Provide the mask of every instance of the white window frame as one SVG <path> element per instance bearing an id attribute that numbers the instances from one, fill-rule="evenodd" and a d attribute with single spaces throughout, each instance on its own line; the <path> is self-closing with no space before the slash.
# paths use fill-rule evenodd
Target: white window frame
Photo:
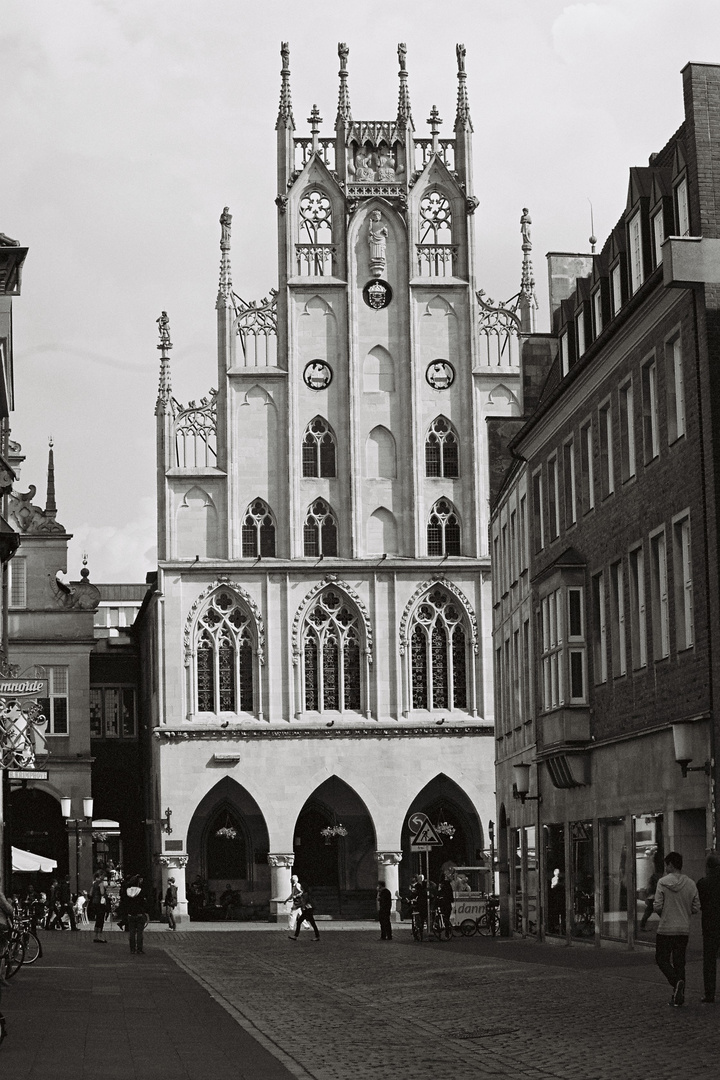
<path id="1" fill-rule="evenodd" d="M 668 442 L 672 443 L 686 434 L 685 401 L 681 340 L 680 333 L 676 334 L 665 342 L 665 356 L 666 362 L 665 375 L 667 402 L 668 432 Z"/>
<path id="2" fill-rule="evenodd" d="M 620 262 L 618 262 L 613 268 L 611 272 L 611 303 L 613 317 L 618 314 L 622 306 L 622 272 Z"/>
<path id="3" fill-rule="evenodd" d="M 657 364 L 654 354 L 642 364 L 641 370 L 643 418 L 643 443 L 645 464 L 648 464 L 659 456 L 660 447 L 659 441 L 658 407 L 657 384 Z"/>
<path id="4" fill-rule="evenodd" d="M 683 177 L 675 188 L 675 202 L 677 214 L 678 235 L 682 237 L 690 235 L 688 192 L 687 178 Z"/>
<path id="5" fill-rule="evenodd" d="M 47 722 L 46 736 L 67 737 L 69 734 L 70 723 L 69 706 L 69 667 L 65 665 L 57 665 L 49 666 L 43 666 L 48 685 L 46 718 Z M 56 702 L 65 701 L 65 713 L 64 730 L 56 730 L 57 722 L 56 715 L 57 707 Z"/>
<path id="6" fill-rule="evenodd" d="M 624 571 L 622 559 L 610 565 L 611 636 L 613 676 L 618 678 L 626 675 L 627 667 L 626 652 L 625 613 L 624 592 Z"/>
<path id="7" fill-rule="evenodd" d="M 576 321 L 577 325 L 577 354 L 579 359 L 585 352 L 586 348 L 585 321 L 584 311 L 584 307 L 581 307 L 578 312 Z"/>
<path id="8" fill-rule="evenodd" d="M 607 650 L 607 630 L 605 604 L 605 576 L 602 570 L 592 576 L 593 602 L 593 638 L 594 680 L 596 685 L 606 683 L 608 679 Z"/>
<path id="9" fill-rule="evenodd" d="M 628 378 L 619 388 L 619 414 L 621 457 L 621 481 L 625 482 L 635 477 L 636 471 L 634 412 L 634 395 L 632 378 Z"/>
<path id="10" fill-rule="evenodd" d="M 568 688 L 568 696 L 571 705 L 587 704 L 587 661 L 585 607 L 584 588 L 579 586 L 569 586 L 566 591 L 567 599 L 567 618 L 568 662 L 567 666 Z M 580 631 L 577 635 L 572 632 L 573 628 L 570 611 L 571 597 L 574 593 L 579 596 L 580 625 Z M 573 657 L 579 655 L 580 659 L 582 682 L 582 695 L 573 695 Z"/>
<path id="11" fill-rule="evenodd" d="M 667 540 L 664 526 L 650 534 L 650 564 L 651 604 L 653 635 L 653 656 L 655 661 L 660 661 L 669 657 L 670 651 L 667 558 Z"/>
<path id="12" fill-rule="evenodd" d="M 592 294 L 593 327 L 595 339 L 601 334 L 603 328 L 602 309 L 602 297 L 601 288 L 599 285 Z"/>
<path id="13" fill-rule="evenodd" d="M 23 557 L 16 556 L 8 562 L 7 588 L 8 592 L 8 610 L 19 610 L 27 608 L 27 560 Z"/>
<path id="14" fill-rule="evenodd" d="M 562 377 L 565 377 L 569 371 L 569 352 L 568 333 L 566 329 L 560 334 L 559 345 L 561 372 Z"/>
<path id="15" fill-rule="evenodd" d="M 629 570 L 629 578 L 632 664 L 634 670 L 640 670 L 647 666 L 647 624 L 644 551 L 642 544 L 637 544 L 630 549 L 628 558 Z"/>
<path id="16" fill-rule="evenodd" d="M 659 266 L 662 262 L 662 245 L 665 240 L 665 230 L 662 206 L 653 216 L 651 220 L 654 250 L 654 263 L 655 267 Z"/>
<path id="17" fill-rule="evenodd" d="M 542 550 L 545 545 L 545 522 L 544 499 L 542 468 L 538 468 L 532 475 L 533 517 L 533 523 L 537 525 L 535 541 L 536 552 Z"/>
<path id="18" fill-rule="evenodd" d="M 612 416 L 612 404 L 609 397 L 598 406 L 598 422 L 600 445 L 600 459 L 603 472 L 601 479 L 601 497 L 605 498 L 614 493 L 614 462 Z M 606 490 L 602 492 L 603 480 L 605 481 Z"/>
<path id="19" fill-rule="evenodd" d="M 547 464 L 548 484 L 548 511 L 549 541 L 552 542 L 560 536 L 560 502 L 558 458 L 556 452 L 548 458 Z"/>
<path id="20" fill-rule="evenodd" d="M 635 293 L 644 282 L 644 274 L 642 240 L 642 223 L 640 210 L 638 210 L 629 221 L 628 226 L 631 295 Z"/>
<path id="21" fill-rule="evenodd" d="M 691 648 L 694 644 L 694 606 L 690 514 L 689 510 L 686 510 L 672 519 L 673 541 L 673 571 L 674 585 L 676 650 L 681 651 Z"/>
<path id="22" fill-rule="evenodd" d="M 581 426 L 580 430 L 581 442 L 581 469 L 584 477 L 584 465 L 587 461 L 587 467 L 588 513 L 595 508 L 594 473 L 594 465 L 593 452 L 594 448 L 592 419 L 588 418 Z M 585 507 L 583 502 L 583 512 L 585 512 Z"/>
<path id="23" fill-rule="evenodd" d="M 577 497 L 575 451 L 575 441 L 573 435 L 563 444 L 564 493 L 565 497 L 565 526 L 567 530 L 577 523 Z"/>

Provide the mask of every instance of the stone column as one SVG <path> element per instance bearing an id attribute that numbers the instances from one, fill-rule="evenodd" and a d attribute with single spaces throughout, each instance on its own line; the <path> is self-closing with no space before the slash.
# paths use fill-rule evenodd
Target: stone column
<path id="1" fill-rule="evenodd" d="M 176 922 L 178 925 L 184 921 L 188 921 L 188 911 L 186 891 L 186 868 L 189 856 L 171 856 L 163 855 L 159 857 L 162 879 L 162 894 L 164 899 L 168 884 L 168 879 L 172 876 L 175 880 L 175 885 L 177 889 L 177 906 L 174 913 Z"/>
<path id="2" fill-rule="evenodd" d="M 290 880 L 294 857 L 294 853 L 269 853 L 268 860 L 271 870 L 270 922 L 277 922 L 282 921 L 286 914 L 284 902 L 291 892 Z"/>
<path id="3" fill-rule="evenodd" d="M 384 880 L 386 887 L 390 890 L 393 900 L 392 920 L 396 922 L 400 920 L 399 902 L 395 902 L 399 887 L 399 872 L 398 867 L 402 857 L 402 851 L 376 851 L 376 858 L 378 865 L 378 880 Z"/>

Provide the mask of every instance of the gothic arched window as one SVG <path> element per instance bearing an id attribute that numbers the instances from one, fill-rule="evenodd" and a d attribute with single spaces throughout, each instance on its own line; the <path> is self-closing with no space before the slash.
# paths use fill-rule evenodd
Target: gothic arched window
<path id="1" fill-rule="evenodd" d="M 304 554 L 309 557 L 330 556 L 337 556 L 337 524 L 332 511 L 324 500 L 318 499 L 309 508 L 306 517 L 304 527 Z"/>
<path id="2" fill-rule="evenodd" d="M 299 224 L 299 240 L 301 244 L 328 244 L 332 242 L 332 210 L 329 198 L 321 190 L 311 190 L 302 196 L 299 206 L 300 219 Z"/>
<path id="3" fill-rule="evenodd" d="M 425 445 L 426 477 L 435 477 L 457 478 L 459 474 L 459 465 L 458 442 L 457 436 L 448 421 L 443 417 L 438 417 L 432 422 L 427 435 Z"/>
<path id="4" fill-rule="evenodd" d="M 427 528 L 427 544 L 429 556 L 452 556 L 461 554 L 461 536 L 459 520 L 452 504 L 446 499 L 441 499 L 436 502 L 431 511 Z"/>
<path id="5" fill-rule="evenodd" d="M 419 240 L 420 244 L 441 245 L 450 245 L 452 241 L 452 218 L 449 200 L 440 191 L 431 191 L 422 198 L 420 204 L 420 225 Z"/>
<path id="6" fill-rule="evenodd" d="M 275 557 L 275 525 L 269 508 L 263 500 L 257 498 L 248 508 L 242 526 L 242 558 L 261 557 Z"/>
<path id="7" fill-rule="evenodd" d="M 341 594 L 331 588 L 318 595 L 307 615 L 303 628 L 304 708 L 309 711 L 344 710 L 360 711 L 361 704 L 360 619 L 343 601 Z"/>
<path id="8" fill-rule="evenodd" d="M 432 591 L 417 609 L 410 637 L 412 699 L 413 709 L 466 709 L 467 703 L 466 634 L 459 605 L 454 598 L 440 587 Z"/>
<path id="9" fill-rule="evenodd" d="M 313 419 L 307 427 L 303 441 L 302 452 L 302 477 L 336 477 L 336 449 L 334 436 L 330 427 L 326 420 L 318 416 Z"/>
<path id="10" fill-rule="evenodd" d="M 196 637 L 197 711 L 210 713 L 229 712 L 253 712 L 254 648 L 250 617 L 230 590 L 221 589 L 212 595 L 198 621 Z"/>

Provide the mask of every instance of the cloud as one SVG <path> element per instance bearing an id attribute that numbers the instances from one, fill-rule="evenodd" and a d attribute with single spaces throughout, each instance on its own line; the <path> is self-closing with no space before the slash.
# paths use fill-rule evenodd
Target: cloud
<path id="1" fill-rule="evenodd" d="M 157 567 L 155 501 L 149 497 L 144 497 L 137 503 L 135 515 L 125 523 L 118 525 L 105 525 L 99 526 L 89 522 L 83 522 L 73 528 L 73 539 L 70 543 L 68 559 L 68 573 L 71 578 L 77 579 L 83 555 L 87 554 L 91 582 L 144 582 L 146 573 Z"/>

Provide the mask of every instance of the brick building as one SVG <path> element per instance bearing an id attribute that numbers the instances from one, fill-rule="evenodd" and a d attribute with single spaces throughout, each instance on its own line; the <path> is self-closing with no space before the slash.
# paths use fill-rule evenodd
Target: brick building
<path id="1" fill-rule="evenodd" d="M 718 379 L 717 367 L 720 285 L 720 66 L 690 64 L 684 69 L 685 121 L 663 149 L 630 173 L 626 208 L 598 254 L 549 254 L 552 333 L 528 336 L 523 346 L 524 423 L 505 421 L 517 430 L 508 445 L 514 460 L 493 500 L 492 520 L 499 844 L 506 920 L 520 932 L 632 943 L 652 938 L 642 916 L 663 851 L 681 849 L 690 876 L 701 876 L 705 853 L 716 842 L 715 772 L 718 606 Z"/>

